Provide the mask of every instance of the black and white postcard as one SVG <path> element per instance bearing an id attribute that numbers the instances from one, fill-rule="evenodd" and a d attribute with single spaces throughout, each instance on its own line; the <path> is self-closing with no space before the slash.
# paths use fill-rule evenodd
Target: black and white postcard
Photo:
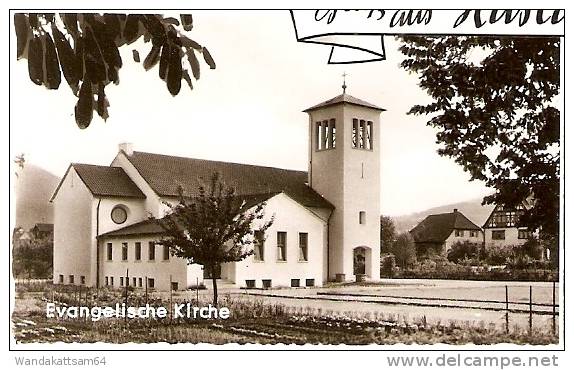
<path id="1" fill-rule="evenodd" d="M 164 10 L 159 2 L 150 9 L 79 8 L 13 4 L 5 13 L 9 108 L 6 112 L 9 153 L 5 193 L 11 207 L 5 223 L 6 263 L 7 326 L 12 366 L 120 367 L 119 356 L 159 365 L 175 351 L 224 351 L 218 357 L 253 351 L 307 351 L 305 357 L 330 355 L 322 351 L 368 351 L 381 367 L 530 368 L 566 366 L 565 316 L 567 235 L 565 129 L 566 9 L 375 9 L 339 4 L 339 9 L 226 9 L 194 10 L 192 2 Z"/>

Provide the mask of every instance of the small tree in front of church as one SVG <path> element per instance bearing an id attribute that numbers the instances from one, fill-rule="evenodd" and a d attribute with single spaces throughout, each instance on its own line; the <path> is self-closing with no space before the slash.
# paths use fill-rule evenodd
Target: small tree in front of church
<path id="1" fill-rule="evenodd" d="M 217 306 L 218 293 L 217 288 L 217 272 L 223 263 L 235 262 L 243 260 L 254 253 L 252 246 L 255 239 L 254 232 L 259 231 L 265 232 L 273 222 L 273 217 L 268 221 L 264 221 L 264 213 L 265 201 L 249 207 L 244 198 L 237 196 L 234 188 L 225 185 L 218 173 L 213 173 L 209 186 L 199 185 L 197 194 L 193 196 L 186 196 L 180 187 L 179 203 L 175 205 L 168 204 L 170 212 L 158 222 L 164 230 L 163 238 L 157 242 L 168 247 L 172 255 L 186 259 L 189 264 L 195 263 L 203 265 L 212 278 L 214 295 L 213 304 Z"/>

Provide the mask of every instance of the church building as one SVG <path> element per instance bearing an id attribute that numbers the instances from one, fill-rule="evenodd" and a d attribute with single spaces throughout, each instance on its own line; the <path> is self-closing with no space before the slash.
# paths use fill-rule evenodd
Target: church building
<path id="1" fill-rule="evenodd" d="M 54 205 L 54 283 L 93 286 L 149 288 L 160 290 L 181 290 L 202 282 L 204 277 L 203 267 L 170 255 L 170 251 L 154 242 L 161 239 L 161 228 L 150 217 L 161 218 L 178 199 L 178 188 L 182 187 L 186 195 L 197 193 L 198 186 L 209 180 L 213 172 L 219 172 L 226 185 L 235 187 L 237 194 L 254 206 L 265 201 L 265 218 L 274 217 L 274 223 L 254 246 L 255 253 L 242 261 L 221 265 L 220 278 L 239 287 L 289 287 L 320 286 L 327 281 L 351 281 L 358 275 L 372 281 L 379 280 L 380 250 L 380 114 L 384 109 L 346 94 L 344 85 L 343 94 L 304 110 L 309 116 L 308 172 L 268 167 L 187 158 L 135 151 L 131 144 L 120 144 L 118 153 L 109 166 L 71 163 L 50 200 Z"/>

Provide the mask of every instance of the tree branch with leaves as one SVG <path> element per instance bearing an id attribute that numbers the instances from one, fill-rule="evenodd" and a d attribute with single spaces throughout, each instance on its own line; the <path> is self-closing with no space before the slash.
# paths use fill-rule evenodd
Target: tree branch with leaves
<path id="1" fill-rule="evenodd" d="M 107 120 L 109 103 L 104 90 L 111 83 L 120 84 L 119 71 L 124 65 L 118 48 L 131 44 L 142 37 L 146 43 L 151 42 L 152 46 L 143 63 L 145 70 L 149 70 L 159 63 L 159 78 L 164 80 L 170 93 L 174 96 L 180 92 L 182 78 L 193 90 L 192 77 L 197 81 L 200 77 L 200 64 L 196 54 L 201 54 L 205 62 L 211 69 L 215 69 L 216 65 L 208 49 L 191 39 L 187 34 L 193 29 L 193 19 L 191 14 L 182 14 L 178 19 L 157 14 L 65 13 L 15 13 L 14 18 L 14 26 L 17 38 L 17 59 L 27 58 L 30 81 L 37 85 L 42 85 L 49 89 L 59 89 L 62 73 L 73 94 L 78 98 L 75 108 L 75 119 L 78 126 L 83 129 L 89 126 L 92 120 L 94 110 L 103 120 Z M 139 52 L 133 50 L 134 60 L 139 63 Z"/>
<path id="2" fill-rule="evenodd" d="M 471 175 L 471 180 L 479 180 L 495 190 L 494 194 L 485 197 L 483 203 L 500 205 L 512 210 L 526 200 L 533 199 L 533 204 L 522 215 L 520 223 L 549 237 L 557 237 L 559 230 L 560 185 L 560 111 L 556 108 L 560 85 L 560 38 L 554 37 L 429 36 L 402 36 L 400 50 L 405 57 L 401 64 L 402 68 L 419 76 L 419 85 L 432 99 L 432 103 L 414 105 L 408 114 L 429 116 L 428 125 L 439 130 L 436 135 L 440 155 L 451 157 Z"/>

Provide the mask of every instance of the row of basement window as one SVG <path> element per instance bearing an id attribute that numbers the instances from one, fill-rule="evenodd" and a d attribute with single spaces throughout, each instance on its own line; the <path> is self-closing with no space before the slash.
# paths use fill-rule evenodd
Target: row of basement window
<path id="1" fill-rule="evenodd" d="M 156 261 L 156 254 L 157 244 L 153 242 L 148 242 L 148 261 Z M 134 242 L 134 261 L 142 261 L 142 246 L 141 242 Z M 127 242 L 123 242 L 121 246 L 121 261 L 128 261 L 129 247 Z M 113 243 L 107 243 L 106 256 L 107 261 L 113 261 Z M 162 246 L 162 257 L 164 261 L 170 260 L 170 251 L 168 246 Z"/>
<path id="2" fill-rule="evenodd" d="M 271 288 L 272 284 L 272 280 L 270 279 L 262 279 L 262 287 L 265 288 Z M 246 288 L 255 288 L 256 286 L 256 280 L 252 279 L 254 280 L 245 280 L 246 285 Z M 301 287 L 301 279 L 291 279 L 291 287 Z M 305 286 L 308 287 L 314 287 L 315 285 L 315 279 L 305 279 Z"/>
<path id="3" fill-rule="evenodd" d="M 155 289 L 155 279 L 147 277 L 146 278 L 142 277 L 129 277 L 119 276 L 119 287 L 125 287 L 130 286 L 138 288 L 142 288 L 146 287 L 146 279 L 147 281 L 147 289 Z M 115 281 L 114 276 L 105 276 L 105 287 L 115 287 Z M 171 285 L 172 290 L 178 290 L 178 282 L 172 282 Z"/>
<path id="4" fill-rule="evenodd" d="M 335 149 L 337 140 L 336 129 L 336 123 L 335 119 L 330 119 L 317 122 L 315 126 L 315 146 L 317 151 L 322 150 Z M 373 150 L 373 122 L 354 118 L 353 120 L 352 131 L 352 148 L 356 149 Z"/>
<path id="5" fill-rule="evenodd" d="M 68 275 L 68 284 L 76 284 L 75 279 L 75 275 L 71 274 L 72 275 Z M 59 284 L 65 284 L 65 276 L 62 274 L 60 274 L 59 277 Z M 86 281 L 85 276 L 81 274 L 79 282 L 81 285 L 85 285 Z"/>
<path id="6" fill-rule="evenodd" d="M 276 260 L 280 262 L 287 262 L 287 232 L 278 231 L 276 237 Z M 254 254 L 254 261 L 262 262 L 266 259 L 265 250 L 265 238 L 262 231 L 255 231 Z M 298 262 L 308 262 L 308 233 L 304 232 L 300 232 L 298 235 L 299 240 L 298 251 Z"/>

